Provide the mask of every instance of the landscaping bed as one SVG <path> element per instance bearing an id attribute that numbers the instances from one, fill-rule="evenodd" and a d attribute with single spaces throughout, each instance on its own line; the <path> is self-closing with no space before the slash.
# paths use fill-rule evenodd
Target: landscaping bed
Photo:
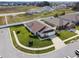
<path id="1" fill-rule="evenodd" d="M 76 33 L 65 30 L 64 30 L 60 32 L 59 31 L 59 36 L 58 37 L 62 40 L 64 40 L 76 35 Z"/>

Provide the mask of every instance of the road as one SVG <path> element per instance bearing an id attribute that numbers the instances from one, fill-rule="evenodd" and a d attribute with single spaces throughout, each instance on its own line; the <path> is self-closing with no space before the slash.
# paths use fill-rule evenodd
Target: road
<path id="1" fill-rule="evenodd" d="M 0 14 L 0 16 L 10 16 L 22 14 L 25 14 L 27 12 L 19 12 L 15 13 L 12 13 Z"/>
<path id="2" fill-rule="evenodd" d="M 35 55 L 29 55 L 21 52 L 14 48 L 11 42 L 11 41 L 8 28 L 3 28 L 5 29 L 0 29 L 0 56 L 2 56 L 4 58 L 16 58 L 14 57 L 18 58 L 22 58 L 29 57 L 27 58 L 31 57 L 30 58 L 36 57 L 40 57 L 38 55 L 34 56 Z"/>

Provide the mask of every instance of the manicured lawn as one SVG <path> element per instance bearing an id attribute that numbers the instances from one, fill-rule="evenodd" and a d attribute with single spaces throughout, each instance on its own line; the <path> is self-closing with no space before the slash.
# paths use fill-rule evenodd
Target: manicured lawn
<path id="1" fill-rule="evenodd" d="M 76 33 L 65 30 L 61 31 L 59 34 L 59 38 L 61 38 L 61 40 L 64 40 L 69 38 L 75 35 L 76 35 Z"/>
<path id="2" fill-rule="evenodd" d="M 32 41 L 33 43 L 34 44 L 30 47 L 35 47 L 36 48 L 41 47 L 45 47 L 50 45 L 53 44 L 51 40 L 50 39 L 46 40 L 40 40 L 40 38 L 39 38 L 36 36 L 35 36 L 30 32 L 23 26 L 14 26 L 16 27 L 11 27 L 11 31 L 13 31 L 13 30 L 17 32 L 18 31 L 19 31 L 21 32 L 17 34 L 19 40 L 21 44 L 26 45 L 24 46 L 29 46 L 29 42 Z"/>
<path id="3" fill-rule="evenodd" d="M 76 37 L 72 39 L 65 42 L 63 43 L 67 44 L 72 43 L 79 39 L 79 35 L 78 37 Z"/>

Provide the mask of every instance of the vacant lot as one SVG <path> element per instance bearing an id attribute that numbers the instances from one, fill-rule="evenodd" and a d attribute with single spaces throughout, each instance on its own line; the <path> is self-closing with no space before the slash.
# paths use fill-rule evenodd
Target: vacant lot
<path id="1" fill-rule="evenodd" d="M 30 32 L 27 30 L 28 29 L 23 26 L 14 26 L 16 27 L 11 27 L 11 31 L 16 31 L 16 32 L 17 35 L 20 42 L 22 44 L 26 46 L 29 46 L 29 43 L 31 40 L 32 44 L 30 47 L 38 48 L 39 47 L 45 47 L 53 44 L 51 40 L 50 39 L 44 40 L 40 40 L 40 38 L 36 36 L 35 36 Z M 18 32 L 19 30 L 19 33 L 17 33 Z"/>
<path id="2" fill-rule="evenodd" d="M 8 23 L 13 23 L 26 21 L 36 19 L 40 16 L 35 15 L 31 15 L 23 14 L 19 14 L 21 15 L 14 16 L 10 16 L 6 17 L 8 18 Z"/>
<path id="3" fill-rule="evenodd" d="M 2 25 L 7 24 L 5 22 L 5 18 L 2 16 L 0 16 L 0 25 Z"/>
<path id="4" fill-rule="evenodd" d="M 76 35 L 76 33 L 65 30 L 61 31 L 59 34 L 59 38 L 61 38 L 63 40 L 67 39 L 75 35 Z"/>
<path id="5" fill-rule="evenodd" d="M 32 6 L 14 6 L 16 7 L 8 6 L 2 6 L 1 8 L 0 6 L 0 11 L 1 15 L 3 13 L 13 13 L 20 12 L 24 12 L 25 10 L 25 12 L 30 9 L 33 9 L 38 8 L 40 7 Z"/>
<path id="6" fill-rule="evenodd" d="M 15 16 L 8 16 L 8 23 L 13 23 L 25 21 L 30 20 L 37 19 L 45 17 L 53 16 L 57 14 L 60 15 L 64 12 L 68 12 L 66 13 L 71 12 L 73 11 L 70 9 L 63 9 L 61 10 L 57 10 L 49 12 L 45 11 L 47 12 L 41 12 L 43 13 L 29 15 L 27 14 L 23 14 Z"/>

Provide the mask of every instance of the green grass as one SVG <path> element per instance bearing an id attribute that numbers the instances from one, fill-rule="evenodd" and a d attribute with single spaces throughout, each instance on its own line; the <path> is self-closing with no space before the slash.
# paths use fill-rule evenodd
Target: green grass
<path id="1" fill-rule="evenodd" d="M 70 40 L 63 42 L 66 44 L 68 44 L 74 42 L 79 39 L 79 35 L 78 37 L 76 37 Z"/>
<path id="2" fill-rule="evenodd" d="M 79 30 L 79 26 L 74 27 L 78 30 Z"/>
<path id="3" fill-rule="evenodd" d="M 62 40 L 68 39 L 69 38 L 75 35 L 76 35 L 76 33 L 65 30 L 61 31 L 59 34 L 59 38 Z"/>
<path id="4" fill-rule="evenodd" d="M 33 50 L 29 50 L 22 47 L 17 44 L 12 31 L 14 30 L 17 31 L 17 30 L 22 28 L 26 29 L 22 26 L 18 27 L 20 26 L 15 26 L 17 27 L 11 27 L 10 30 L 12 38 L 12 41 L 15 48 L 25 53 L 36 54 L 40 54 L 47 53 L 51 51 L 54 51 L 55 49 L 55 47 L 53 47 L 43 50 L 35 50 L 37 51 Z M 38 38 L 38 40 L 41 44 L 40 45 L 43 43 L 44 45 L 45 43 L 41 42 Z M 23 35 L 25 35 L 24 32 L 22 35 L 23 37 L 22 38 L 26 37 Z M 38 43 L 36 40 L 37 44 L 34 46 L 38 45 Z M 47 44 L 50 44 L 48 43 L 50 42 L 46 43 Z M 24 40 L 27 41 L 27 39 Z M 23 29 L 22 32 L 24 31 Z M 29 34 L 30 34 L 30 33 L 29 32 Z M 27 33 L 27 35 L 28 35 L 28 34 Z"/>
<path id="5" fill-rule="evenodd" d="M 51 40 L 49 39 L 45 40 L 47 39 L 43 40 L 39 40 L 42 38 L 37 38 L 39 37 L 35 36 L 30 32 L 23 26 L 14 26 L 16 27 L 11 27 L 11 31 L 13 31 L 13 30 L 17 32 L 18 31 L 20 31 L 19 35 L 18 33 L 17 35 L 20 42 L 22 44 L 26 46 L 28 46 L 29 42 L 29 41 L 33 41 L 33 45 L 30 47 L 35 47 L 36 48 L 41 47 L 45 47 L 53 44 Z M 31 36 L 33 37 L 30 37 Z"/>

